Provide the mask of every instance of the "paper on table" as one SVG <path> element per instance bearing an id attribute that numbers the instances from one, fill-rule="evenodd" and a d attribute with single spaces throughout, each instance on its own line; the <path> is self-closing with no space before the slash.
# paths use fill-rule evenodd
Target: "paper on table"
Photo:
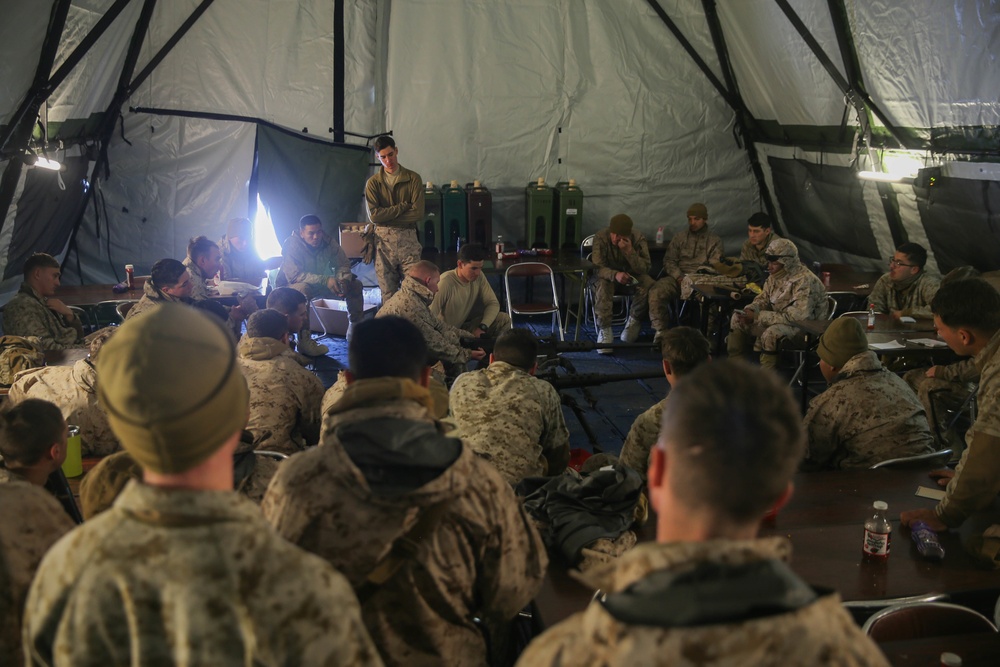
<path id="1" fill-rule="evenodd" d="M 869 347 L 878 350 L 885 350 L 902 349 L 906 346 L 896 341 L 891 341 L 884 343 L 870 343 Z"/>
<path id="2" fill-rule="evenodd" d="M 916 321 L 913 317 L 907 316 L 902 316 L 899 321 L 902 323 L 915 323 Z"/>
<path id="3" fill-rule="evenodd" d="M 929 347 L 946 347 L 947 343 L 939 340 L 927 338 L 922 338 L 918 339 L 911 339 L 911 342 Z"/>
<path id="4" fill-rule="evenodd" d="M 923 486 L 919 486 L 915 494 L 917 496 L 937 500 L 942 500 L 945 496 L 947 492 L 943 489 L 937 489 Z"/>

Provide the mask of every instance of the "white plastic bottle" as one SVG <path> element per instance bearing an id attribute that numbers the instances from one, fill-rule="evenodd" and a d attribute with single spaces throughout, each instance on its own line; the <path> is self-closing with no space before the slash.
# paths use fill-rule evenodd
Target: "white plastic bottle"
<path id="1" fill-rule="evenodd" d="M 863 557 L 868 560 L 883 562 L 888 559 L 890 548 L 892 527 L 885 515 L 889 506 L 883 501 L 874 501 L 873 506 L 873 515 L 864 523 Z"/>

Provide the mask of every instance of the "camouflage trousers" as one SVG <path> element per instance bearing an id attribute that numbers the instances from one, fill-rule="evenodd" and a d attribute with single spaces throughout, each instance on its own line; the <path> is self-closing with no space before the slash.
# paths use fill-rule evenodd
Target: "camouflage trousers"
<path id="1" fill-rule="evenodd" d="M 330 291 L 325 284 L 305 283 L 295 283 L 287 286 L 303 293 L 308 300 L 320 298 L 345 301 L 350 322 L 354 323 L 362 321 L 364 308 L 363 285 L 356 277 L 352 276 L 351 280 L 346 285 L 343 296 Z"/>
<path id="2" fill-rule="evenodd" d="M 949 420 L 963 403 L 975 386 L 969 383 L 926 377 L 926 368 L 917 368 L 904 373 L 902 378 L 916 393 L 924 409 L 933 434 L 939 445 L 953 448 L 957 454 L 964 449 L 964 432 L 946 428 Z M 942 438 L 937 438 L 940 431 Z M 935 418 L 939 424 L 934 424 Z"/>
<path id="3" fill-rule="evenodd" d="M 407 270 L 421 259 L 421 247 L 415 229 L 411 227 L 389 227 L 376 225 L 376 238 L 375 270 L 382 297 L 382 303 L 386 302 L 392 295 L 398 291 Z"/>
<path id="4" fill-rule="evenodd" d="M 777 353 L 780 349 L 781 341 L 786 339 L 799 341 L 804 339 L 804 335 L 801 329 L 792 325 L 784 324 L 778 324 L 765 327 L 756 323 L 744 324 L 734 314 L 731 320 L 731 329 L 728 339 L 728 353 L 731 358 L 741 356 L 753 350 L 768 353 Z"/>
<path id="5" fill-rule="evenodd" d="M 654 284 L 654 280 L 648 275 L 637 276 L 639 283 L 633 287 L 623 286 L 616 282 L 595 276 L 590 279 L 590 287 L 593 293 L 594 307 L 594 314 L 598 329 L 610 328 L 612 324 L 613 298 L 616 294 L 624 295 L 631 294 L 631 304 L 629 312 L 629 317 L 643 322 L 650 313 L 650 291 Z"/>

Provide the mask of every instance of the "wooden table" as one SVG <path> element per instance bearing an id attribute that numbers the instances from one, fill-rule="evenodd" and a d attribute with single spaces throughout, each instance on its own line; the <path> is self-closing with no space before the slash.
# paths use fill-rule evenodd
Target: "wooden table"
<path id="1" fill-rule="evenodd" d="M 118 294 L 112 290 L 114 284 L 76 285 L 62 285 L 57 289 L 55 297 L 67 305 L 78 306 L 94 306 L 105 301 L 139 300 L 143 294 L 143 286 L 149 276 L 134 276 L 135 289 Z"/>
<path id="2" fill-rule="evenodd" d="M 898 516 L 902 510 L 935 507 L 936 501 L 914 496 L 918 486 L 936 487 L 925 470 L 878 470 L 864 470 L 799 473 L 794 478 L 795 490 L 791 499 L 773 521 L 762 526 L 760 536 L 784 536 L 793 544 L 792 569 L 808 583 L 834 589 L 847 601 L 871 601 L 931 593 L 958 593 L 988 589 L 1000 593 L 1000 572 L 981 568 L 962 548 L 957 534 L 946 533 L 939 536 L 947 554 L 942 562 L 927 561 L 919 557 L 906 529 L 899 528 Z M 584 609 L 594 592 L 571 577 L 563 565 L 552 563 L 536 601 L 542 621 L 548 626 Z M 887 563 L 875 564 L 863 561 L 861 550 L 864 523 L 875 500 L 887 501 L 893 525 L 892 549 Z M 640 541 L 655 540 L 655 516 L 651 515 L 649 523 L 637 532 Z"/>
<path id="3" fill-rule="evenodd" d="M 977 633 L 973 634 L 935 637 L 880 643 L 879 647 L 883 652 L 891 665 L 895 667 L 927 667 L 940 665 L 940 655 L 945 652 L 955 653 L 962 658 L 963 667 L 995 667 L 1000 661 L 1000 633 Z"/>

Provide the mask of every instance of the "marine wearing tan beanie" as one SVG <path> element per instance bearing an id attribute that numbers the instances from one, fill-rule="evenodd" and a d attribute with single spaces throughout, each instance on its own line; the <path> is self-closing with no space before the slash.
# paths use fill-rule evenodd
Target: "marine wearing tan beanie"
<path id="1" fill-rule="evenodd" d="M 128 320 L 104 346 L 96 365 L 99 378 L 98 399 L 123 447 L 145 469 L 164 474 L 174 474 L 187 471 L 204 461 L 230 437 L 245 426 L 248 415 L 249 390 L 237 364 L 234 342 L 222 323 L 198 310 L 185 305 L 165 303 L 142 317 Z"/>
<path id="2" fill-rule="evenodd" d="M 854 356 L 868 350 L 868 343 L 865 333 L 859 321 L 852 317 L 842 317 L 833 321 L 822 336 L 819 343 L 817 352 L 820 358 L 835 369 L 840 369 Z"/>
<path id="3" fill-rule="evenodd" d="M 633 221 L 627 214 L 617 214 L 611 218 L 609 228 L 610 232 L 620 236 L 628 236 L 631 234 L 633 226 Z"/>

